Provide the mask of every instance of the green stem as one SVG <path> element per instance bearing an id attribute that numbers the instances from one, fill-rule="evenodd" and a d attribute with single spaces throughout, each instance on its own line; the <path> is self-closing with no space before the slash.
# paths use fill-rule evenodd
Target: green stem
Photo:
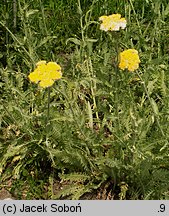
<path id="1" fill-rule="evenodd" d="M 93 82 L 92 78 L 94 78 L 93 68 L 92 65 L 91 59 L 89 56 L 89 60 L 87 62 L 87 69 L 90 79 L 91 86 L 91 90 L 93 102 L 93 108 L 94 112 L 96 109 L 96 115 L 98 126 L 99 130 L 100 128 L 100 124 L 99 115 L 97 109 L 97 105 L 95 96 L 96 90 L 96 82 Z"/>
<path id="2" fill-rule="evenodd" d="M 80 0 L 78 0 L 78 4 L 80 17 L 80 21 L 81 31 L 82 40 L 84 43 L 84 37 L 83 24 L 83 18 L 82 13 L 81 4 Z"/>
<path id="3" fill-rule="evenodd" d="M 48 134 L 49 122 L 50 108 L 50 87 L 48 87 L 47 92 L 48 90 L 48 95 L 47 110 L 47 114 L 46 118 L 45 122 L 46 120 L 45 124 L 46 138 L 46 144 L 48 148 Z"/>
<path id="4" fill-rule="evenodd" d="M 50 109 L 50 87 L 48 87 L 48 100 L 47 113 L 47 125 L 49 121 Z"/>
<path id="5" fill-rule="evenodd" d="M 46 127 L 46 141 L 48 138 L 48 134 L 49 124 L 50 110 L 50 88 L 49 86 L 47 90 L 48 92 L 48 96 L 47 109 L 46 123 L 45 129 Z"/>
<path id="6" fill-rule="evenodd" d="M 115 110 L 117 119 L 116 123 L 117 121 L 118 131 L 120 128 L 118 116 L 119 111 L 118 110 L 118 103 L 119 105 L 118 100 L 118 90 L 119 86 L 118 85 L 119 81 L 118 78 L 119 70 L 118 66 L 119 62 L 119 42 L 118 37 L 119 37 L 118 33 L 115 33 L 116 45 L 116 54 L 117 58 L 116 56 L 115 69 L 115 94 L 114 92 L 115 96 L 115 102 L 114 100 L 115 106 Z"/>
<path id="7" fill-rule="evenodd" d="M 51 89 L 49 86 L 47 90 L 48 92 L 48 97 L 47 110 L 46 125 L 45 124 L 46 134 L 46 146 L 50 155 L 50 157 L 52 161 L 54 168 L 56 166 L 55 162 L 53 158 L 53 157 L 49 144 L 48 139 L 49 131 L 50 117 L 50 93 Z"/>

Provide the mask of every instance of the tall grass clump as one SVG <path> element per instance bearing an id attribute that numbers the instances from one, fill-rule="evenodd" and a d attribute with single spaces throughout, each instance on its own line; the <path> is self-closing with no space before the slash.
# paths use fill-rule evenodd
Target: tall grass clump
<path id="1" fill-rule="evenodd" d="M 16 185 L 26 183 L 26 187 L 30 184 L 37 190 L 27 189 L 27 199 L 35 198 L 62 199 L 81 199 L 89 197 L 100 199 L 168 199 L 169 194 L 168 179 L 169 175 L 168 156 L 168 95 L 169 91 L 168 58 L 168 13 L 169 3 L 165 1 L 118 1 L 104 0 L 82 1 L 78 0 L 64 1 L 32 1 L 18 0 L 0 5 L 0 11 L 5 10 L 0 21 L 0 46 L 5 52 L 0 55 L 0 91 L 1 95 L 0 106 L 0 166 L 1 184 L 5 185 L 7 181 L 12 180 L 11 192 L 16 191 Z M 58 184 L 62 189 L 56 191 Z M 11 18 L 8 13 L 14 14 Z"/>

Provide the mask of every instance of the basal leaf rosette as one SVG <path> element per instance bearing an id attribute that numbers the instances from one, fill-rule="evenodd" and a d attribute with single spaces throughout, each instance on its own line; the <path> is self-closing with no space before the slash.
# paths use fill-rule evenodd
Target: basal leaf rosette
<path id="1" fill-rule="evenodd" d="M 60 65 L 54 62 L 48 62 L 48 63 L 45 61 L 39 61 L 36 65 L 36 67 L 34 71 L 30 73 L 28 77 L 32 82 L 39 83 L 39 86 L 43 88 L 46 88 L 52 86 L 56 80 L 60 79 L 62 76 L 61 69 Z"/>
<path id="2" fill-rule="evenodd" d="M 139 67 L 140 60 L 139 58 L 138 51 L 134 49 L 129 49 L 127 50 L 126 50 L 120 53 L 120 57 L 119 57 L 120 59 L 119 68 L 123 70 L 127 69 L 132 72 L 135 70 L 137 70 Z"/>
<path id="3" fill-rule="evenodd" d="M 126 28 L 126 23 L 127 23 L 125 18 L 121 18 L 121 14 L 111 14 L 113 15 L 106 16 L 102 16 L 98 19 L 103 22 L 101 23 L 100 28 L 100 29 L 106 31 L 118 31 L 121 29 L 119 28 L 124 29 Z"/>

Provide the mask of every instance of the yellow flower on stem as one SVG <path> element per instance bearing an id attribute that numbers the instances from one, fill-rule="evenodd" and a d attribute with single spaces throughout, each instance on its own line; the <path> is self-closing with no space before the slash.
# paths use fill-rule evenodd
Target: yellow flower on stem
<path id="1" fill-rule="evenodd" d="M 60 65 L 54 62 L 50 62 L 46 63 L 46 61 L 39 61 L 36 65 L 36 69 L 34 71 L 30 73 L 28 77 L 32 82 L 39 83 L 39 85 L 43 88 L 45 88 L 53 85 L 55 80 L 57 80 L 61 78 L 62 76 L 61 69 Z"/>
<path id="2" fill-rule="evenodd" d="M 113 15 L 106 16 L 102 16 L 98 19 L 103 22 L 101 23 L 100 28 L 100 29 L 106 31 L 118 31 L 121 29 L 119 28 L 124 29 L 125 29 L 126 25 L 127 22 L 126 22 L 125 18 L 121 18 L 121 14 L 111 14 Z"/>
<path id="3" fill-rule="evenodd" d="M 120 59 L 119 68 L 123 70 L 127 69 L 132 72 L 137 69 L 138 69 L 140 61 L 138 53 L 138 51 L 134 49 L 130 49 L 126 50 L 120 53 Z"/>

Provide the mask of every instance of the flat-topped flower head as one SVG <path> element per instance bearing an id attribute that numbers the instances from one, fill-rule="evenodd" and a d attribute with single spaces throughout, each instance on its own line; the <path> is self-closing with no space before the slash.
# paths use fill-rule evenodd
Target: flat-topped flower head
<path id="1" fill-rule="evenodd" d="M 127 69 L 132 72 L 137 69 L 138 69 L 140 61 L 138 53 L 138 51 L 134 49 L 130 49 L 126 50 L 120 53 L 120 59 L 119 68 L 123 70 Z"/>
<path id="2" fill-rule="evenodd" d="M 118 31 L 121 29 L 119 28 L 124 29 L 125 29 L 126 25 L 127 22 L 126 22 L 125 18 L 121 18 L 121 15 L 119 14 L 111 14 L 113 15 L 106 16 L 102 16 L 98 19 L 103 22 L 101 23 L 100 28 L 100 29 L 106 31 Z"/>
<path id="3" fill-rule="evenodd" d="M 48 62 L 48 63 L 45 61 L 39 61 L 36 65 L 36 67 L 34 71 L 30 73 L 28 77 L 32 82 L 39 83 L 39 87 L 40 86 L 43 88 L 45 88 L 53 85 L 54 81 L 60 79 L 62 76 L 61 69 L 60 65 L 54 62 Z"/>

